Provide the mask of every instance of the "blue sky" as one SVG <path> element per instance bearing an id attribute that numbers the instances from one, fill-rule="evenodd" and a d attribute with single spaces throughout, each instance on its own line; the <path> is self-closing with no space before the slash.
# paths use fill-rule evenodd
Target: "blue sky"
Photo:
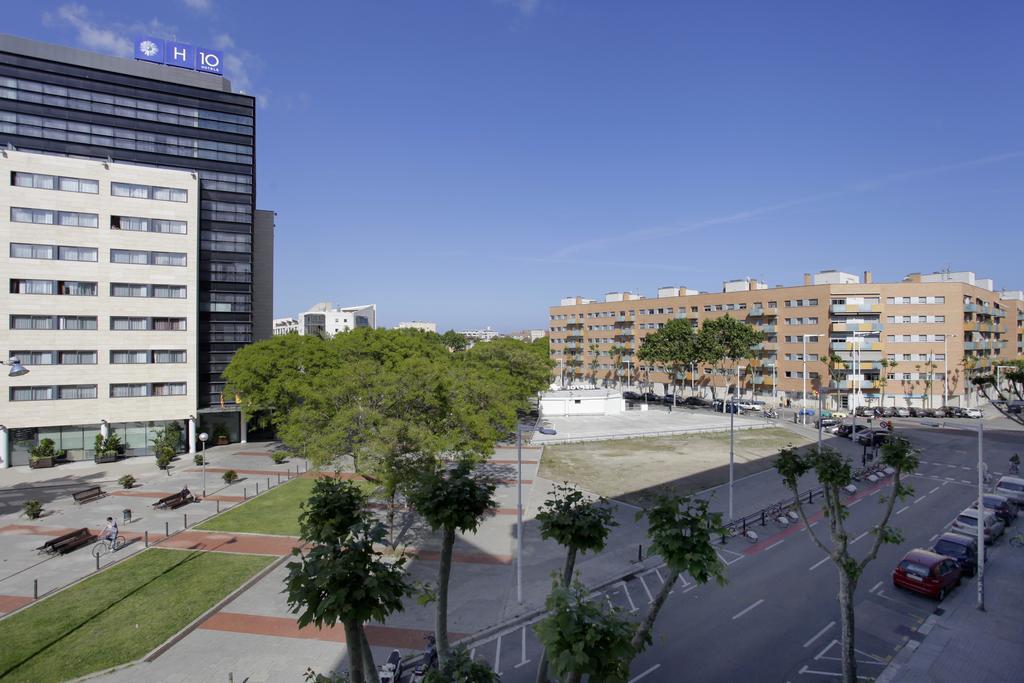
<path id="1" fill-rule="evenodd" d="M 497 0 L 286 2 L 223 0 L 68 2 L 44 0 L 5 6 L 3 32 L 117 54 L 140 32 L 226 49 L 228 78 L 258 98 L 258 204 L 278 211 L 275 316 L 294 314 L 323 299 L 343 304 L 377 303 L 382 325 L 410 319 L 436 320 L 442 328 L 488 326 L 504 330 L 545 326 L 547 308 L 563 296 L 629 289 L 651 295 L 664 284 L 718 291 L 722 280 L 752 275 L 774 284 L 797 284 L 806 270 L 837 268 L 890 281 L 913 271 L 972 269 L 1007 289 L 1023 289 L 1024 73 L 1024 4 L 907 2 L 707 2 L 580 0 Z"/>

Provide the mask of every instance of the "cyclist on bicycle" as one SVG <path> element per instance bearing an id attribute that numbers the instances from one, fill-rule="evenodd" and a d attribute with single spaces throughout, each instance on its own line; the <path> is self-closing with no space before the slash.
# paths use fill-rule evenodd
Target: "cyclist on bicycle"
<path id="1" fill-rule="evenodd" d="M 1019 474 L 1020 459 L 1020 455 L 1015 453 L 1010 459 L 1009 473 L 1013 475 Z"/>
<path id="2" fill-rule="evenodd" d="M 104 540 L 108 541 L 112 544 L 116 541 L 118 534 L 118 526 L 116 522 L 111 516 L 106 519 L 107 524 L 105 528 L 98 539 L 102 541 Z"/>

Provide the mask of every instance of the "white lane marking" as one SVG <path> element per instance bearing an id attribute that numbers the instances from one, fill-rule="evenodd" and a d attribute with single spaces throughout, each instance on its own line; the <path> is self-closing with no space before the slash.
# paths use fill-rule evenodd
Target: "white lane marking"
<path id="1" fill-rule="evenodd" d="M 853 501 L 848 504 L 848 507 L 852 507 L 853 505 L 857 504 L 863 500 L 863 498 L 859 498 Z"/>
<path id="2" fill-rule="evenodd" d="M 784 543 L 785 539 L 781 540 L 780 540 L 773 544 L 765 548 L 762 552 L 770 550 Z"/>
<path id="3" fill-rule="evenodd" d="M 631 679 L 630 679 L 629 683 L 634 683 L 638 681 L 660 668 L 661 664 L 656 664 L 650 668 Z"/>
<path id="4" fill-rule="evenodd" d="M 857 542 L 862 539 L 870 533 L 870 530 L 864 532 L 855 538 L 850 542 L 851 545 Z"/>
<path id="5" fill-rule="evenodd" d="M 684 594 L 696 588 L 698 586 L 695 584 L 689 586 L 682 591 Z M 672 592 L 671 590 L 670 593 Z"/>
<path id="6" fill-rule="evenodd" d="M 947 483 L 951 481 L 956 481 L 951 477 L 945 477 L 944 479 Z"/>
<path id="7" fill-rule="evenodd" d="M 665 580 L 660 571 L 659 568 L 655 567 L 654 571 L 658 577 L 662 584 L 664 584 Z"/>
<path id="8" fill-rule="evenodd" d="M 941 487 L 937 486 L 936 487 L 929 491 L 929 494 L 935 493 Z"/>
<path id="9" fill-rule="evenodd" d="M 959 480 L 963 483 L 969 484 L 973 483 L 971 480 L 963 479 L 961 480 Z"/>
<path id="10" fill-rule="evenodd" d="M 757 607 L 764 602 L 764 599 L 760 599 L 755 602 L 732 617 L 732 620 L 736 620 Z"/>
<path id="11" fill-rule="evenodd" d="M 918 503 L 926 497 L 927 497 L 928 494 L 922 494 L 922 495 L 914 500 L 914 504 Z"/>
<path id="12" fill-rule="evenodd" d="M 500 634 L 497 639 L 495 660 L 494 669 L 496 673 L 500 674 L 500 665 L 501 661 L 500 657 L 501 651 L 501 645 L 502 637 Z"/>
<path id="13" fill-rule="evenodd" d="M 624 580 L 619 582 L 621 584 L 624 592 L 630 605 L 630 612 L 636 612 L 638 608 L 636 606 L 629 592 L 628 587 Z"/>
<path id="14" fill-rule="evenodd" d="M 874 585 L 870 590 L 869 593 L 873 593 L 877 590 L 882 586 L 884 582 L 880 581 Z"/>
<path id="15" fill-rule="evenodd" d="M 524 625 L 521 631 L 521 662 L 515 665 L 514 664 L 514 668 L 518 668 L 530 662 L 530 660 L 526 659 L 526 628 Z"/>
<path id="16" fill-rule="evenodd" d="M 965 466 L 961 466 L 961 469 L 969 471 L 973 469 L 970 467 Z"/>
<path id="17" fill-rule="evenodd" d="M 824 627 L 811 638 L 803 644 L 803 647 L 806 648 L 810 646 L 815 640 L 821 636 L 831 628 L 835 626 L 835 621 L 832 621 Z"/>
<path id="18" fill-rule="evenodd" d="M 644 580 L 642 575 L 638 577 L 641 583 L 648 598 L 649 604 L 653 602 L 654 598 L 649 588 Z"/>
<path id="19" fill-rule="evenodd" d="M 821 560 L 817 562 L 809 568 L 809 571 L 812 571 L 826 562 L 830 560 L 830 557 L 827 556 Z"/>
<path id="20" fill-rule="evenodd" d="M 939 535 L 940 534 L 934 534 L 931 538 L 930 536 L 929 542 L 933 542 Z"/>
<path id="21" fill-rule="evenodd" d="M 896 514 L 898 515 L 903 513 L 904 512 L 909 509 L 909 505 L 907 506 L 905 506 L 899 510 L 898 510 Z"/>
<path id="22" fill-rule="evenodd" d="M 958 467 L 954 464 L 946 464 L 946 467 L 951 468 L 953 468 Z"/>
<path id="23" fill-rule="evenodd" d="M 806 664 L 799 671 L 800 674 L 813 674 L 823 676 L 828 676 L 836 678 L 841 678 L 843 674 L 834 672 L 814 670 L 809 668 Z M 860 679 L 870 680 L 874 677 L 858 675 L 857 678 Z"/>
<path id="24" fill-rule="evenodd" d="M 475 653 L 476 649 L 475 647 L 471 649 L 470 654 L 470 659 L 471 661 L 475 659 Z"/>

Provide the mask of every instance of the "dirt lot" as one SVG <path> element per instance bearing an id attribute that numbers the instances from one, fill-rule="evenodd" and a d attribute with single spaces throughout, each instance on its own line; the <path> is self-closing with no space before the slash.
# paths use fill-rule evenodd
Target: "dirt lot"
<path id="1" fill-rule="evenodd" d="M 728 432 L 594 442 L 549 446 L 545 448 L 539 474 L 548 480 L 576 482 L 585 490 L 639 505 L 647 495 L 669 487 L 682 494 L 699 491 L 724 482 L 728 477 L 729 436 Z M 788 444 L 799 446 L 811 442 L 785 429 L 774 428 L 735 432 L 735 476 L 739 477 L 771 467 L 779 450 Z"/>

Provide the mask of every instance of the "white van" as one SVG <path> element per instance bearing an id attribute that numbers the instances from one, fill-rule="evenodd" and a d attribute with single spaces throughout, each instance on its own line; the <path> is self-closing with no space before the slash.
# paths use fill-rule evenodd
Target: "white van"
<path id="1" fill-rule="evenodd" d="M 1019 507 L 1024 505 L 1024 479 L 1012 476 L 1003 476 L 997 482 L 994 488 L 993 492 L 1006 497 L 1012 501 Z"/>

